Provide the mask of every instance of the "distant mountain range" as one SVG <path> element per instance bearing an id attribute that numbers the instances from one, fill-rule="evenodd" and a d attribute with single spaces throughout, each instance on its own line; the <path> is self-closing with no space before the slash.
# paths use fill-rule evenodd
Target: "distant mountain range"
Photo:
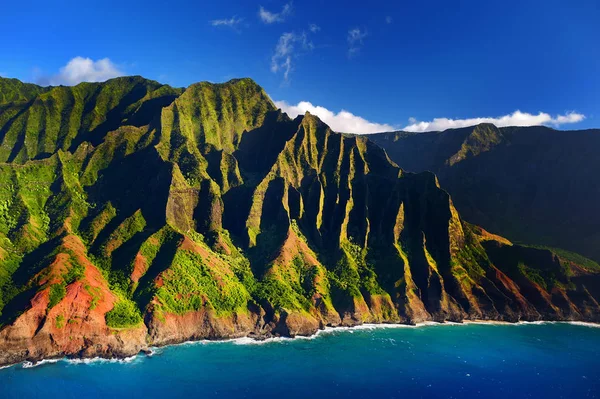
<path id="1" fill-rule="evenodd" d="M 595 262 L 571 253 L 518 245 L 463 220 L 443 186 L 447 185 L 469 220 L 494 228 L 516 206 L 501 190 L 489 195 L 498 202 L 477 208 L 497 212 L 480 216 L 468 206 L 473 187 L 461 194 L 445 172 L 503 148 L 520 139 L 517 131 L 486 126 L 463 130 L 460 137 L 449 134 L 349 136 L 336 133 L 310 113 L 292 120 L 276 108 L 262 88 L 249 79 L 236 79 L 223 84 L 198 83 L 181 90 L 139 77 L 123 77 L 100 83 L 83 83 L 73 87 L 42 87 L 0 78 L 0 364 L 52 357 L 128 356 L 158 345 L 201 339 L 309 335 L 326 326 L 476 319 L 514 321 L 543 319 L 600 321 L 600 269 Z M 521 198 L 539 192 L 520 182 L 524 175 L 513 158 L 497 162 L 499 176 L 505 163 L 506 176 L 488 184 L 507 190 L 527 190 Z M 550 193 L 569 172 L 560 165 L 567 145 L 547 145 L 553 150 L 534 152 L 545 160 L 559 162 L 544 173 Z M 557 212 L 542 227 L 507 235 L 517 240 L 540 244 L 539 231 L 553 232 L 565 225 Z M 594 169 L 589 169 L 570 179 L 576 194 Z M 442 186 L 432 172 L 410 173 L 399 168 L 379 145 L 406 170 L 432 170 L 441 174 Z M 573 221 L 585 205 L 559 208 Z M 591 157 L 592 145 L 572 154 Z M 567 142 L 570 133 L 553 132 Z M 467 182 L 478 177 L 469 173 L 461 178 Z"/>
<path id="2" fill-rule="evenodd" d="M 488 123 L 469 128 L 447 130 L 443 132 L 415 133 L 398 132 L 369 135 L 370 139 L 385 149 L 390 157 L 403 169 L 414 172 L 431 171 L 437 175 L 443 188 L 450 193 L 459 212 L 467 220 L 514 241 L 560 248 L 580 253 L 600 262 L 600 213 L 596 211 L 600 200 L 600 186 L 597 175 L 600 170 L 600 158 L 595 154 L 600 147 L 600 129 L 573 131 L 559 131 L 542 126 L 498 128 Z"/>

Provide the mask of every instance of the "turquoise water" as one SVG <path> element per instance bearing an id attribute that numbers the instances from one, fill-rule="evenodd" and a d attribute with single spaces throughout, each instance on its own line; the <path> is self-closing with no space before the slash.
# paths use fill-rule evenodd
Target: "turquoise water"
<path id="1" fill-rule="evenodd" d="M 525 325 L 453 325 L 327 331 L 312 339 L 278 340 L 259 344 L 242 341 L 186 344 L 160 349 L 152 356 L 139 356 L 126 362 L 93 362 L 85 364 L 63 361 L 26 368 L 20 365 L 0 370 L 0 398 L 46 397 L 65 398 L 101 397 L 188 398 L 308 398 L 375 397 L 396 398 L 592 398 L 600 396 L 600 328 L 566 324 L 529 324 Z"/>

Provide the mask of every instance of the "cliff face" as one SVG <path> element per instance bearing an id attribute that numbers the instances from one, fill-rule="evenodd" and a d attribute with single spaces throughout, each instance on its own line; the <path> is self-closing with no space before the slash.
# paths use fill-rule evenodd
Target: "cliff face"
<path id="1" fill-rule="evenodd" d="M 443 132 L 413 133 L 400 132 L 369 135 L 370 139 L 384 148 L 389 155 L 400 167 L 415 172 L 430 170 L 437 175 L 442 185 L 451 195 L 461 215 L 468 221 L 505 236 L 514 241 L 560 248 L 579 253 L 600 262 L 600 215 L 596 210 L 600 197 L 596 173 L 600 168 L 600 160 L 596 155 L 600 147 L 600 133 L 599 129 L 576 131 L 559 131 L 542 126 L 498 128 L 488 123 L 468 128 L 452 129 Z"/>
<path id="2" fill-rule="evenodd" d="M 0 137 L 3 152 L 0 176 L 0 364 L 43 357 L 131 355 L 148 347 L 193 339 L 310 335 L 325 326 L 475 319 L 516 320 L 600 320 L 600 276 L 591 263 L 574 261 L 546 250 L 521 247 L 463 221 L 433 173 L 408 174 L 397 167 L 380 147 L 363 137 L 348 137 L 335 133 L 310 113 L 292 120 L 276 109 L 264 91 L 248 78 L 221 84 L 198 83 L 182 91 L 139 78 L 119 78 L 100 84 L 50 88 L 31 87 L 4 80 L 0 87 L 13 87 L 0 97 Z"/>

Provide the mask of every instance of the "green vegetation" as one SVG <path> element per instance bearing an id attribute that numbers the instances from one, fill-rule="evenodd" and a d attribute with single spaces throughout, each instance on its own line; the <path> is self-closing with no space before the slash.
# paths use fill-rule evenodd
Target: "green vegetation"
<path id="1" fill-rule="evenodd" d="M 550 247 L 546 246 L 529 246 L 533 248 L 546 249 L 554 253 L 561 258 L 569 262 L 572 262 L 588 270 L 593 271 L 600 271 L 600 264 L 594 261 L 579 254 L 559 248 Z"/>
<path id="2" fill-rule="evenodd" d="M 70 284 L 76 281 L 83 279 L 85 272 L 85 266 L 73 261 L 77 258 L 75 254 L 71 253 L 71 257 L 70 258 L 71 262 L 71 266 L 68 270 L 66 274 L 63 275 L 63 278 L 66 284 Z"/>
<path id="3" fill-rule="evenodd" d="M 24 83 L 16 79 L 0 78 L 0 105 L 11 103 L 21 103 L 29 101 L 42 93 L 49 90 L 48 88 L 32 84 Z"/>
<path id="4" fill-rule="evenodd" d="M 121 245 L 131 239 L 135 234 L 143 231 L 146 226 L 146 222 L 140 210 L 138 210 L 132 215 L 124 220 L 111 234 L 102 246 L 102 255 L 107 258 L 109 258 L 114 250 L 118 249 Z"/>
<path id="5" fill-rule="evenodd" d="M 222 272 L 218 267 L 210 268 L 200 255 L 188 250 L 178 250 L 172 262 L 172 266 L 163 274 L 164 285 L 158 289 L 156 295 L 166 311 L 179 314 L 189 311 L 198 311 L 204 306 L 214 310 L 218 314 L 229 314 L 233 312 L 245 311 L 246 305 L 251 296 L 243 285 L 233 273 Z"/>
<path id="6" fill-rule="evenodd" d="M 49 292 L 49 298 L 48 309 L 51 309 L 61 301 L 63 300 L 66 295 L 66 285 L 63 281 L 63 283 L 56 283 L 51 285 Z"/>
<path id="7" fill-rule="evenodd" d="M 116 302 L 113 309 L 106 313 L 106 322 L 109 327 L 114 328 L 127 328 L 136 326 L 142 322 L 142 318 L 140 313 L 134 302 L 123 298 L 120 298 L 118 302 Z"/>
<path id="8" fill-rule="evenodd" d="M 303 310 L 308 311 L 311 306 L 310 302 L 302 295 L 297 292 L 298 288 L 294 289 L 289 283 L 272 276 L 269 276 L 259 283 L 257 285 L 253 293 L 254 296 L 259 303 L 269 303 L 274 309 L 279 310 L 285 309 L 290 311 L 299 310 Z"/>
<path id="9" fill-rule="evenodd" d="M 97 214 L 89 223 L 87 227 L 83 229 L 82 233 L 82 237 L 89 243 L 93 243 L 94 241 L 100 233 L 116 215 L 116 210 L 109 200 L 102 208 Z"/>
<path id="10" fill-rule="evenodd" d="M 328 277 L 337 288 L 343 290 L 353 297 L 361 297 L 363 292 L 373 295 L 381 295 L 386 293 L 379 284 L 376 273 L 373 266 L 367 262 L 368 251 L 349 241 L 342 242 L 342 255 L 332 272 L 328 273 Z"/>
<path id="11" fill-rule="evenodd" d="M 22 257 L 16 253 L 14 247 L 8 238 L 4 237 L 0 234 L 0 317 L 2 314 L 2 310 L 5 304 L 7 303 L 18 293 L 19 289 L 15 285 L 12 276 L 17 270 L 22 260 Z"/>
<path id="12" fill-rule="evenodd" d="M 0 129 L 6 129 L 5 144 L 0 150 L 0 162 L 22 162 L 62 150 L 68 150 L 72 145 L 76 145 L 87 139 L 93 141 L 98 140 L 88 133 L 93 132 L 103 135 L 116 128 L 123 123 L 139 126 L 146 125 L 152 120 L 154 112 L 159 112 L 161 106 L 168 105 L 181 91 L 138 77 L 124 77 L 110 80 L 104 83 L 82 83 L 73 87 L 40 88 L 33 85 L 16 84 L 14 80 L 0 79 L 0 105 L 9 100 L 22 100 L 3 109 L 0 118 Z M 29 103 L 22 102 L 33 98 L 37 100 Z"/>
<path id="13" fill-rule="evenodd" d="M 85 285 L 84 288 L 92 298 L 89 308 L 89 310 L 94 310 L 96 307 L 100 298 L 100 289 L 97 287 L 92 287 L 89 285 Z"/>
<path id="14" fill-rule="evenodd" d="M 242 132 L 251 130 L 261 125 L 264 120 L 266 113 L 275 109 L 272 103 L 264 91 L 250 79 L 235 79 L 223 84 L 212 84 L 205 82 L 192 85 L 175 101 L 174 106 L 165 109 L 169 121 L 176 119 L 187 122 L 178 126 L 166 125 L 166 135 L 169 139 L 172 131 L 180 133 L 185 139 L 196 143 L 202 148 L 211 148 L 233 152 L 240 140 Z M 192 129 L 193 125 L 200 129 Z"/>
<path id="15" fill-rule="evenodd" d="M 519 269 L 528 279 L 537 284 L 547 291 L 548 285 L 545 278 L 542 275 L 541 271 L 534 268 L 528 266 L 521 262 L 517 265 Z"/>
<path id="16" fill-rule="evenodd" d="M 489 265 L 489 260 L 487 255 L 479 243 L 476 243 L 473 238 L 468 236 L 466 245 L 461 250 L 453 261 L 452 264 L 452 271 L 459 280 L 461 280 L 460 274 L 462 274 L 477 281 L 485 275 L 485 271 L 483 267 Z"/>

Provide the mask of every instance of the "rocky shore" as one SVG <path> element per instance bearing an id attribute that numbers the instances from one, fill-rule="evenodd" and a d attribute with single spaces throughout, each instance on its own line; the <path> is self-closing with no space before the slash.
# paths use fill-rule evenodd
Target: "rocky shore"
<path id="1" fill-rule="evenodd" d="M 566 323 L 583 324 L 600 328 L 600 319 L 588 320 L 552 320 L 536 319 L 527 320 L 485 319 L 472 319 L 440 321 L 424 320 L 412 323 L 398 323 L 390 322 L 342 323 L 335 325 L 320 325 L 316 327 L 302 322 L 291 325 L 272 323 L 266 324 L 256 323 L 259 317 L 234 317 L 230 319 L 216 321 L 204 315 L 197 314 L 193 316 L 189 315 L 183 319 L 170 321 L 166 329 L 146 328 L 145 324 L 137 328 L 122 330 L 111 330 L 106 334 L 86 337 L 82 346 L 72 345 L 64 345 L 65 341 L 52 335 L 38 334 L 32 339 L 25 339 L 7 335 L 3 332 L 0 344 L 0 367 L 26 362 L 36 363 L 45 360 L 66 358 L 71 359 L 125 359 L 141 354 L 151 355 L 154 348 L 199 341 L 223 341 L 244 338 L 261 341 L 279 338 L 313 337 L 324 331 L 334 331 L 338 329 L 371 328 L 416 327 L 435 325 L 478 324 L 495 324 L 510 325 L 538 323 Z M 192 321 L 203 320 L 200 324 L 183 324 Z M 182 330 L 173 331 L 172 326 L 176 326 Z M 280 334 L 287 328 L 288 334 Z"/>

